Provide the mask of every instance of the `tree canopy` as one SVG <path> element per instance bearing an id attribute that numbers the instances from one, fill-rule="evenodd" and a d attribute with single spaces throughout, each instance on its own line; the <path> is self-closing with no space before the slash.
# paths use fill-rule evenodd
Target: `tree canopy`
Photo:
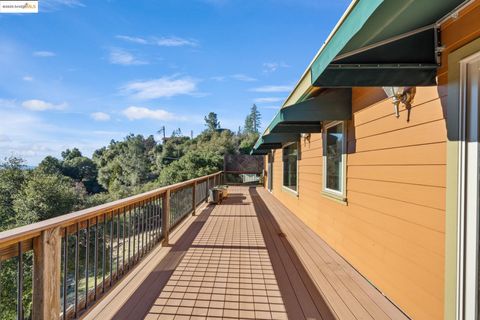
<path id="1" fill-rule="evenodd" d="M 220 122 L 218 121 L 218 117 L 216 113 L 212 112 L 211 112 L 204 118 L 205 122 L 205 125 L 209 131 L 214 131 L 218 129 L 220 129 Z"/>

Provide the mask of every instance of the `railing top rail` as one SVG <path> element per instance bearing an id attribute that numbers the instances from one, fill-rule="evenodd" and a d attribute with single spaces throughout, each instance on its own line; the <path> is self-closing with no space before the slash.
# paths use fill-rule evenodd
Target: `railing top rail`
<path id="1" fill-rule="evenodd" d="M 221 171 L 205 176 L 189 180 L 160 188 L 126 198 L 67 214 L 39 222 L 0 232 L 0 248 L 8 246 L 14 243 L 34 238 L 40 235 L 42 231 L 59 227 L 67 227 L 76 223 L 81 222 L 112 211 L 140 202 L 140 201 L 164 194 L 168 190 L 173 191 L 190 185 L 196 182 L 201 182 L 209 178 L 219 175 L 223 172 Z"/>
<path id="2" fill-rule="evenodd" d="M 262 173 L 261 169 L 260 171 L 230 171 L 226 170 L 228 171 L 222 171 L 226 174 L 260 174 Z"/>

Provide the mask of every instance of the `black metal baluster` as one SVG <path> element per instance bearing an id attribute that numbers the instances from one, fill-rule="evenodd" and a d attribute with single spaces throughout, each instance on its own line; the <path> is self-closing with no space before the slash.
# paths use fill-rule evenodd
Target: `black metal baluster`
<path id="1" fill-rule="evenodd" d="M 126 207 L 124 207 L 123 210 L 123 221 L 122 238 L 123 238 L 122 243 L 122 274 L 126 273 L 125 272 L 125 231 L 126 213 Z"/>
<path id="2" fill-rule="evenodd" d="M 132 255 L 132 259 L 134 263 L 136 258 L 135 255 L 135 250 L 136 238 L 138 231 L 137 233 L 136 226 L 136 205 L 134 205 L 133 208 L 133 225 L 132 223 L 133 239 Z"/>
<path id="3" fill-rule="evenodd" d="M 128 231 L 128 264 L 127 262 L 128 269 L 130 269 L 131 255 L 131 233 L 132 223 L 131 214 L 132 208 L 133 207 L 129 206 L 129 211 L 128 216 L 129 214 Z"/>
<path id="4" fill-rule="evenodd" d="M 102 293 L 106 292 L 105 291 L 105 285 L 106 261 L 106 214 L 104 214 L 103 217 L 103 232 L 102 251 Z"/>
<path id="5" fill-rule="evenodd" d="M 88 285 L 89 275 L 89 261 L 90 233 L 90 221 L 88 218 L 87 222 L 86 235 L 86 239 L 85 244 L 86 242 L 85 253 L 86 257 L 85 258 L 85 304 L 85 309 L 88 309 L 88 297 L 89 289 Z"/>
<path id="6" fill-rule="evenodd" d="M 119 271 L 119 264 L 120 250 L 119 252 L 120 247 L 119 245 L 120 239 L 119 241 L 120 233 L 120 211 L 119 209 L 116 215 L 116 226 L 117 224 L 116 231 L 117 235 L 116 240 L 117 249 L 116 260 L 116 278 L 118 281 Z"/>
<path id="7" fill-rule="evenodd" d="M 159 206 L 159 200 L 158 195 L 155 200 L 155 209 L 156 217 L 155 221 L 156 231 L 156 242 L 158 242 L 160 237 L 159 226 L 160 228 L 159 215 L 159 211 L 160 213 Z"/>
<path id="8" fill-rule="evenodd" d="M 137 244 L 137 251 L 136 262 L 139 258 L 140 252 L 140 231 L 141 233 L 140 226 L 140 219 L 139 206 L 136 206 L 136 211 L 137 229 L 137 237 L 138 235 Z"/>
<path id="9" fill-rule="evenodd" d="M 148 237 L 147 218 L 148 220 L 147 211 L 147 203 L 144 201 L 142 201 L 142 205 L 143 211 L 142 209 L 142 214 L 143 224 L 142 222 L 143 227 L 143 231 L 142 238 L 143 246 L 142 255 L 144 255 L 148 248 Z"/>
<path id="10" fill-rule="evenodd" d="M 63 260 L 64 258 L 63 264 L 64 262 L 63 269 L 63 319 L 66 320 L 67 318 L 67 299 L 68 289 L 67 285 L 68 273 L 68 235 L 67 226 L 64 230 L 64 245 Z"/>
<path id="11" fill-rule="evenodd" d="M 74 317 L 76 318 L 78 315 L 78 297 L 79 267 L 79 225 L 77 222 L 76 226 L 75 247 L 75 264 L 74 262 L 75 268 L 75 292 L 74 311 Z"/>
<path id="12" fill-rule="evenodd" d="M 145 225 L 145 203 L 143 200 L 141 203 L 141 208 L 142 208 L 141 212 L 142 226 L 142 256 L 144 256 L 145 252 L 145 238 L 146 234 Z"/>
<path id="13" fill-rule="evenodd" d="M 149 221 L 148 225 L 149 227 L 149 235 L 150 251 L 153 247 L 154 241 L 154 230 L 152 222 L 154 221 L 153 203 L 154 199 L 152 197 L 148 202 L 149 218 L 148 222 Z"/>
<path id="14" fill-rule="evenodd" d="M 18 274 L 17 279 L 17 319 L 24 320 L 23 299 L 23 251 L 22 244 L 20 241 L 18 244 L 18 261 L 17 270 Z"/>
<path id="15" fill-rule="evenodd" d="M 152 199 L 149 199 L 147 202 L 147 220 L 148 238 L 148 247 L 149 251 L 151 250 L 152 246 L 152 227 L 151 223 L 152 221 L 152 208 L 151 203 L 152 205 Z"/>
<path id="16" fill-rule="evenodd" d="M 112 210 L 111 214 L 110 225 L 110 234 L 109 232 L 110 240 L 110 270 L 109 283 L 110 287 L 112 286 L 113 270 L 113 221 L 114 217 L 113 214 L 114 214 Z"/>
<path id="17" fill-rule="evenodd" d="M 94 301 L 98 300 L 97 299 L 97 287 L 98 267 L 98 226 L 99 228 L 98 215 L 95 219 L 95 232 L 94 259 L 94 271 L 93 269 L 94 277 Z"/>

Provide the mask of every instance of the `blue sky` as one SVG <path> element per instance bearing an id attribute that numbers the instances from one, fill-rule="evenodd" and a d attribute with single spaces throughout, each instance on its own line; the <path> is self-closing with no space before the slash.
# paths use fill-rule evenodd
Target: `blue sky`
<path id="1" fill-rule="evenodd" d="M 348 5 L 349 1 L 295 0 L 154 0 L 146 1 L 94 0 L 39 0 L 39 14 L 0 14 L 0 150 L 0 158 L 12 155 L 22 156 L 32 166 L 48 155 L 59 156 L 62 150 L 76 146 L 88 157 L 97 148 L 119 139 L 130 133 L 149 135 L 154 134 L 165 124 L 168 135 L 178 127 L 188 136 L 192 129 L 195 136 L 204 129 L 203 118 L 210 111 L 216 112 L 223 127 L 237 130 L 244 120 L 252 104 L 256 103 L 263 117 L 263 124 L 267 125 L 328 35 Z"/>

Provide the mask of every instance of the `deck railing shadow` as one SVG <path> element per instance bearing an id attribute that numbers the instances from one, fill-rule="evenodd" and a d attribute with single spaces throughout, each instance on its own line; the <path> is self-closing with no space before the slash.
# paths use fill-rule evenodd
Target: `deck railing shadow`
<path id="1" fill-rule="evenodd" d="M 195 220 L 175 243 L 171 247 L 170 251 L 158 264 L 155 268 L 142 283 L 132 294 L 129 298 L 113 317 L 113 319 L 142 319 L 146 316 L 165 286 L 178 265 L 182 259 L 207 220 L 215 206 L 207 205 L 201 212 Z"/>

